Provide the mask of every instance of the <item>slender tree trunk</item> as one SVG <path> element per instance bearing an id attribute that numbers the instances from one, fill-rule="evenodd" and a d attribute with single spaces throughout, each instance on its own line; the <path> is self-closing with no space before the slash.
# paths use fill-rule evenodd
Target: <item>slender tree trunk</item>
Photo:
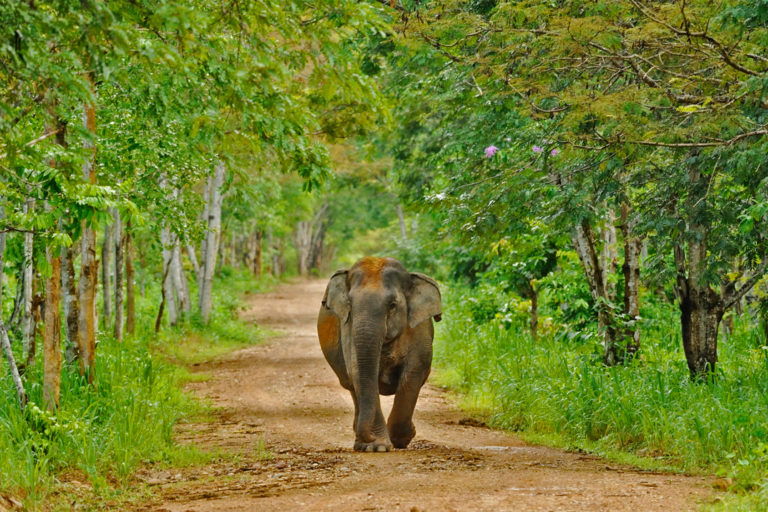
<path id="1" fill-rule="evenodd" d="M 237 266 L 237 262 L 236 251 L 238 239 L 237 235 L 233 232 L 230 237 L 230 266 L 234 268 Z"/>
<path id="2" fill-rule="evenodd" d="M 186 247 L 187 254 L 188 256 L 197 280 L 199 286 L 201 282 L 201 268 L 198 262 L 194 248 L 189 244 L 187 244 Z"/>
<path id="3" fill-rule="evenodd" d="M 262 255 L 263 237 L 263 233 L 261 230 L 257 230 L 254 234 L 254 243 L 253 241 L 254 248 L 252 260 L 252 270 L 255 277 L 260 278 L 262 274 Z"/>
<path id="4" fill-rule="evenodd" d="M 215 167 L 213 175 L 209 177 L 208 204 L 206 208 L 208 215 L 208 230 L 205 240 L 201 263 L 202 285 L 199 292 L 199 310 L 203 322 L 208 324 L 212 305 L 212 285 L 220 239 L 221 225 L 222 190 L 225 168 L 223 162 L 219 162 Z"/>
<path id="5" fill-rule="evenodd" d="M 33 284 L 33 272 L 34 268 L 33 255 L 33 234 L 27 231 L 24 235 L 23 254 L 24 258 L 23 269 L 22 326 L 21 330 L 23 351 L 27 367 L 34 363 L 34 346 L 35 326 L 33 318 L 32 304 Z M 34 215 L 34 200 L 30 198 L 26 200 L 24 207 L 24 212 L 26 216 Z"/>
<path id="6" fill-rule="evenodd" d="M 63 306 L 67 339 L 65 356 L 68 363 L 73 363 L 78 359 L 79 347 L 80 345 L 78 341 L 79 331 L 78 327 L 79 309 L 74 262 L 77 252 L 77 245 L 74 244 L 69 247 L 62 247 L 61 252 L 61 279 L 63 294 Z"/>
<path id="7" fill-rule="evenodd" d="M 271 249 L 272 253 L 271 257 L 272 275 L 277 278 L 281 277 L 283 269 L 282 244 L 280 237 L 274 237 L 270 228 L 270 240 L 269 245 Z"/>
<path id="8" fill-rule="evenodd" d="M 2 304 L 4 280 L 4 254 L 6 246 L 6 233 L 1 231 L 0 236 L 0 321 L 2 321 Z M 0 205 L 0 220 L 3 220 L 5 217 L 5 212 L 4 208 Z"/>
<path id="9" fill-rule="evenodd" d="M 88 376 L 89 383 L 94 380 L 93 367 L 95 359 L 96 301 L 97 274 L 96 245 L 95 230 L 84 222 L 81 239 L 81 267 L 79 287 L 79 302 L 80 306 L 79 331 L 78 339 L 80 343 L 79 349 L 81 374 Z M 85 140 L 83 144 L 88 156 L 83 165 L 83 174 L 87 183 L 96 184 L 95 161 L 95 146 L 91 141 Z M 84 106 L 84 127 L 94 137 L 96 136 L 95 115 L 95 104 L 89 103 Z M 88 76 L 92 89 L 93 87 L 92 77 Z"/>
<path id="10" fill-rule="evenodd" d="M 300 276 L 305 276 L 308 274 L 309 264 L 309 256 L 311 241 L 311 223 L 308 221 L 298 221 L 296 227 L 294 237 L 294 241 L 296 250 L 297 264 L 297 271 Z"/>
<path id="11" fill-rule="evenodd" d="M 162 284 L 163 294 L 163 299 L 165 303 L 165 308 L 168 313 L 169 324 L 173 326 L 177 325 L 178 321 L 178 313 L 176 301 L 174 297 L 173 274 L 173 249 L 170 230 L 168 227 L 163 227 L 161 231 L 162 254 L 163 260 L 163 274 L 164 276 Z"/>
<path id="12" fill-rule="evenodd" d="M 134 280 L 135 274 L 134 270 L 131 225 L 131 221 L 129 220 L 126 227 L 125 234 L 125 251 L 126 301 L 126 317 L 125 328 L 126 332 L 132 335 L 135 333 L 135 299 Z"/>
<path id="13" fill-rule="evenodd" d="M 407 232 L 405 220 L 402 205 L 398 202 L 396 205 L 396 211 L 398 218 L 400 229 L 402 240 L 405 241 L 407 240 Z"/>
<path id="14" fill-rule="evenodd" d="M 194 258 L 197 268 L 198 294 L 198 308 L 202 303 L 202 294 L 204 286 L 205 261 L 207 253 L 207 246 L 209 235 L 210 223 L 209 214 L 211 199 L 211 177 L 206 179 L 203 189 L 203 201 L 204 203 L 202 215 L 202 220 L 206 230 L 206 234 L 201 241 L 201 260 L 199 265 L 197 265 L 197 259 Z M 188 251 L 193 254 L 195 251 Z"/>
<path id="15" fill-rule="evenodd" d="M 124 236 L 122 225 L 120 211 L 114 208 L 113 213 L 114 250 L 115 256 L 114 282 L 115 292 L 115 306 L 114 337 L 119 343 L 123 340 L 124 318 L 123 320 L 124 304 L 123 271 L 124 265 Z"/>
<path id="16" fill-rule="evenodd" d="M 104 236 L 102 246 L 101 258 L 102 280 L 103 304 L 103 329 L 107 330 L 110 326 L 112 317 L 112 304 L 111 281 L 112 255 L 113 242 L 112 227 L 109 223 L 104 226 Z"/>
<path id="17" fill-rule="evenodd" d="M 0 318 L 0 344 L 9 366 L 13 382 L 16 389 L 18 402 L 23 411 L 27 403 L 28 399 L 15 359 L 5 325 L 3 323 L 2 318 Z"/>
<path id="18" fill-rule="evenodd" d="M 183 270 L 182 258 L 178 235 L 173 235 L 173 253 L 172 262 L 173 282 L 179 301 L 179 311 L 187 315 L 191 310 L 190 297 L 190 293 L 186 277 Z"/>
<path id="19" fill-rule="evenodd" d="M 47 257 L 51 272 L 50 276 L 46 282 L 44 318 L 43 352 L 44 360 L 43 403 L 49 411 L 57 410 L 59 403 L 62 359 L 60 334 L 61 330 L 60 307 L 61 263 L 61 251 L 56 251 L 51 247 L 47 251 Z"/>
<path id="20" fill-rule="evenodd" d="M 299 275 L 304 276 L 308 275 L 310 270 L 319 266 L 325 234 L 326 219 L 326 215 L 329 208 L 328 204 L 324 204 L 318 211 L 311 221 L 301 221 L 297 223 L 294 238 L 297 255 L 297 268 Z"/>
<path id="21" fill-rule="evenodd" d="M 608 298 L 604 286 L 603 272 L 595 249 L 594 238 L 591 227 L 585 219 L 575 225 L 572 231 L 572 239 L 574 247 L 581 261 L 584 272 L 587 279 L 592 297 L 597 306 L 598 318 L 598 328 L 603 333 L 604 345 L 604 361 L 606 365 L 614 365 L 619 361 L 616 357 L 616 342 L 617 334 L 608 302 Z"/>
<path id="22" fill-rule="evenodd" d="M 640 313 L 639 304 L 640 272 L 640 256 L 642 249 L 642 240 L 633 234 L 633 224 L 629 217 L 629 205 L 624 202 L 621 206 L 621 228 L 624 245 L 624 262 L 622 268 L 624 279 L 624 304 L 625 326 L 622 331 L 623 346 L 619 348 L 623 353 L 617 354 L 621 360 L 629 360 L 640 350 L 640 331 L 635 322 L 639 317 Z"/>
<path id="23" fill-rule="evenodd" d="M 617 232 L 615 224 L 616 218 L 614 211 L 606 206 L 606 216 L 605 225 L 600 232 L 602 240 L 602 246 L 600 262 L 601 274 L 606 297 L 609 301 L 614 301 L 616 297 L 616 289 L 615 282 L 609 278 L 616 273 L 618 256 L 618 247 Z"/>
<path id="24" fill-rule="evenodd" d="M 43 320 L 42 315 L 42 311 L 44 307 L 44 290 L 39 290 L 40 284 L 40 275 L 38 272 L 33 280 L 32 318 L 32 335 L 30 341 L 30 350 L 27 356 L 26 367 L 31 368 L 34 364 L 37 351 L 37 340 L 38 334 L 42 340 L 43 333 L 40 329 Z"/>
<path id="25" fill-rule="evenodd" d="M 309 270 L 319 269 L 323 261 L 323 257 L 325 237 L 327 226 L 327 224 L 324 219 L 315 226 L 311 241 L 308 262 Z"/>
<path id="26" fill-rule="evenodd" d="M 536 284 L 532 279 L 528 284 L 529 288 L 531 302 L 530 319 L 530 327 L 533 340 L 536 342 L 538 341 L 538 292 Z"/>
<path id="27" fill-rule="evenodd" d="M 8 330 L 19 326 L 23 317 L 23 305 L 24 273 L 24 269 L 23 266 L 18 276 L 16 291 L 14 302 L 14 306 L 7 325 Z"/>

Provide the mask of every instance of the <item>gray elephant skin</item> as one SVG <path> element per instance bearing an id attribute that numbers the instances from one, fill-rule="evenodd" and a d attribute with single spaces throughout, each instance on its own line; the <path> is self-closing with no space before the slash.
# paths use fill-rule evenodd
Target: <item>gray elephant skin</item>
<path id="1" fill-rule="evenodd" d="M 434 331 L 432 319 L 439 321 L 441 314 L 441 297 L 437 283 L 426 275 L 407 271 L 400 262 L 391 258 L 369 258 L 360 260 L 348 270 L 338 270 L 329 280 L 318 317 L 318 336 L 323 354 L 337 376 L 341 385 L 351 393 L 355 410 L 353 425 L 356 451 L 381 452 L 407 447 L 416 432 L 412 418 L 419 393 L 430 372 Z M 380 395 L 395 395 L 392 410 L 386 423 L 381 408 Z"/>

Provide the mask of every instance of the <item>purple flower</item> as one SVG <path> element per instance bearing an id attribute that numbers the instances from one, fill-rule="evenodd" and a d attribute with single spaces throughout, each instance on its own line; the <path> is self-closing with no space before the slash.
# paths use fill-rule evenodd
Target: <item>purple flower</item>
<path id="1" fill-rule="evenodd" d="M 496 153 L 499 149 L 495 145 L 491 145 L 486 148 L 485 147 L 484 153 L 486 158 L 492 158 Z"/>
<path id="2" fill-rule="evenodd" d="M 550 154 L 553 156 L 555 156 L 559 154 L 560 152 L 561 151 L 556 148 L 555 148 L 551 150 Z"/>
<path id="3" fill-rule="evenodd" d="M 540 146 L 533 146 L 532 151 L 535 153 L 539 153 L 543 152 L 543 148 Z"/>

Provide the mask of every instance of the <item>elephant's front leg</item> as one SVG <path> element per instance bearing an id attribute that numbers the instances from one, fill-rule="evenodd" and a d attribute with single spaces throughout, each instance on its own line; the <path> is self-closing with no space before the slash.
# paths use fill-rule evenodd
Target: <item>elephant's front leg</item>
<path id="1" fill-rule="evenodd" d="M 392 410 L 388 419 L 387 428 L 390 439 L 395 448 L 406 448 L 415 435 L 416 431 L 415 427 L 412 421 L 413 414 L 420 390 L 425 380 L 423 376 L 410 374 L 412 375 L 404 375 L 401 383 L 396 392 Z"/>
<path id="2" fill-rule="evenodd" d="M 356 436 L 354 447 L 355 451 L 374 452 L 381 452 L 390 451 L 392 447 L 384 417 L 381 408 L 379 397 L 380 396 L 376 395 L 375 413 L 372 422 L 359 419 L 359 411 L 356 410 L 355 428 Z"/>

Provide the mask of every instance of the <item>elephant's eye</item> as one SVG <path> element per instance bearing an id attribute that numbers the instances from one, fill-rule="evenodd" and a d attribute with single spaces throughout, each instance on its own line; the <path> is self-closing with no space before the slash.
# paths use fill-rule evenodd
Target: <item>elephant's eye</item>
<path id="1" fill-rule="evenodd" d="M 392 301 L 389 306 L 390 311 L 395 309 L 397 305 L 397 303 L 396 301 Z"/>

